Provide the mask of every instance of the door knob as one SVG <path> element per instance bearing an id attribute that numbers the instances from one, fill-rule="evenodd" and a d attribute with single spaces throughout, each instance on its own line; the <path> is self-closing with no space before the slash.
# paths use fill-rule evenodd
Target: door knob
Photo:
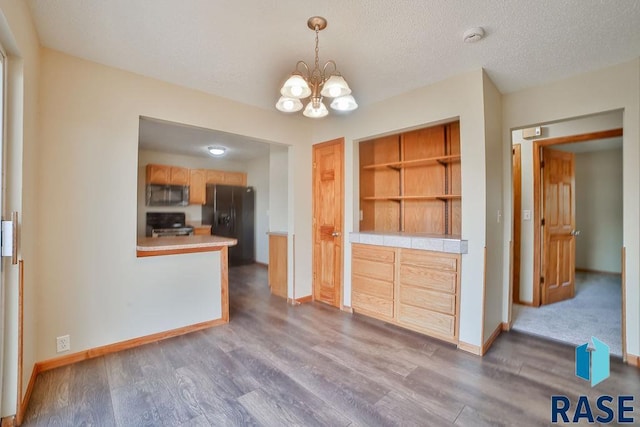
<path id="1" fill-rule="evenodd" d="M 580 234 L 580 230 L 572 230 L 570 234 L 573 236 L 579 236 Z"/>
<path id="2" fill-rule="evenodd" d="M 335 231 L 333 232 L 332 233 L 332 237 L 337 237 L 341 236 L 341 233 L 339 231 Z"/>

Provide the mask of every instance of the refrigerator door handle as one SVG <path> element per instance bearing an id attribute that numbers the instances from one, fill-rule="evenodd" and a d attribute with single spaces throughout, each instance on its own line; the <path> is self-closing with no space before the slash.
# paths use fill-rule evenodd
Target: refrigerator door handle
<path id="1" fill-rule="evenodd" d="M 235 236 L 236 230 L 236 211 L 235 206 L 232 206 L 231 209 L 231 219 L 232 223 L 231 226 L 232 231 L 234 234 Z"/>

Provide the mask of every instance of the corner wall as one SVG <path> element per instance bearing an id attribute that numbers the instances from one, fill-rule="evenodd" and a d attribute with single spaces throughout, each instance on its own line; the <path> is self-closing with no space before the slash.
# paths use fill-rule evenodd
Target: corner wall
<path id="1" fill-rule="evenodd" d="M 503 235 L 503 226 L 502 173 L 503 175 L 501 130 L 502 100 L 502 95 L 483 70 L 483 91 L 485 128 L 486 176 L 486 215 L 485 219 L 486 235 L 486 251 L 485 286 L 483 304 L 484 315 L 483 332 L 483 345 L 499 327 L 500 329 L 503 320 L 501 308 L 503 299 L 502 274 L 503 251 L 509 251 L 508 242 L 504 242 Z"/>
<path id="2" fill-rule="evenodd" d="M 640 196 L 637 189 L 640 185 L 640 58 L 632 61 L 504 96 L 503 101 L 503 142 L 506 150 L 511 148 L 511 132 L 515 129 L 577 117 L 619 109 L 623 109 L 623 147 L 624 153 L 623 164 L 624 196 L 623 209 L 623 243 L 626 248 L 626 338 L 628 354 L 640 355 L 640 267 L 637 261 L 640 257 Z M 509 182 L 511 167 L 511 156 L 504 156 L 504 169 L 510 173 L 503 175 L 503 182 Z M 504 185 L 504 200 L 512 200 L 512 189 L 510 185 Z M 512 236 L 512 220 L 505 224 L 504 236 Z M 505 291 L 509 289 L 509 277 L 505 273 L 504 286 Z M 507 311 L 510 303 L 505 299 L 503 310 Z M 508 272 L 508 264 L 502 267 L 504 272 Z M 508 216 L 512 218 L 511 207 Z"/>

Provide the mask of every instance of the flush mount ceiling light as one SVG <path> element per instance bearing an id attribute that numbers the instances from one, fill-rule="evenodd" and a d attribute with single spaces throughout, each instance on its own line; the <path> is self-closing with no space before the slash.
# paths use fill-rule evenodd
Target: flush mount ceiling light
<path id="1" fill-rule="evenodd" d="M 213 156 L 219 157 L 224 155 L 226 151 L 226 149 L 225 147 L 215 146 L 211 146 L 213 147 L 208 147 L 208 149 L 209 153 Z"/>
<path id="2" fill-rule="evenodd" d="M 328 25 L 326 19 L 318 16 L 310 17 L 307 23 L 308 27 L 315 31 L 315 62 L 313 70 L 303 61 L 298 61 L 295 70 L 280 89 L 281 96 L 276 105 L 277 110 L 288 113 L 300 111 L 303 107 L 302 99 L 311 97 L 303 113 L 306 117 L 315 118 L 325 117 L 329 112 L 323 102 L 323 97 L 334 98 L 329 107 L 338 111 L 354 111 L 358 106 L 347 83 L 338 71 L 335 61 L 329 60 L 320 69 L 319 62 L 318 33 Z"/>

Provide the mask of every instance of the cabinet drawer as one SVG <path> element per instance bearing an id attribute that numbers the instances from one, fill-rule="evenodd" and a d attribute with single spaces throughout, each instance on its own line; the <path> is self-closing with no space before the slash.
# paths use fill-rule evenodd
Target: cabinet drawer
<path id="1" fill-rule="evenodd" d="M 455 337 L 455 317 L 421 308 L 403 304 L 399 304 L 398 311 L 398 322 L 421 329 L 427 332 L 430 332 L 447 337 Z"/>
<path id="2" fill-rule="evenodd" d="M 453 272 L 434 271 L 423 267 L 408 265 L 400 265 L 400 285 L 409 285 L 443 292 L 454 293 L 456 292 L 457 274 Z"/>
<path id="3" fill-rule="evenodd" d="M 394 264 L 383 263 L 359 258 L 353 258 L 352 263 L 352 270 L 353 274 L 370 278 L 393 282 L 394 278 Z"/>
<path id="4" fill-rule="evenodd" d="M 357 258 L 366 259 L 378 262 L 394 263 L 395 259 L 395 250 L 387 248 L 379 247 L 375 247 L 364 245 L 353 245 L 352 252 L 352 257 Z"/>
<path id="5" fill-rule="evenodd" d="M 377 317 L 382 317 L 388 319 L 393 319 L 393 301 L 391 300 L 377 297 L 363 293 L 357 292 L 352 292 L 352 307 L 357 311 L 362 310 Z"/>
<path id="6" fill-rule="evenodd" d="M 444 314 L 453 315 L 455 314 L 456 302 L 454 294 L 444 293 L 411 286 L 402 286 L 401 284 L 399 291 L 399 304 L 410 305 L 417 307 L 439 312 Z"/>
<path id="7" fill-rule="evenodd" d="M 453 271 L 458 271 L 457 257 L 449 257 L 418 250 L 410 250 L 402 249 L 400 255 L 400 264 L 410 264 L 436 270 Z"/>
<path id="8" fill-rule="evenodd" d="M 393 284 L 394 283 L 360 276 L 354 274 L 352 278 L 352 284 L 353 292 L 364 293 L 378 297 L 393 300 Z"/>

